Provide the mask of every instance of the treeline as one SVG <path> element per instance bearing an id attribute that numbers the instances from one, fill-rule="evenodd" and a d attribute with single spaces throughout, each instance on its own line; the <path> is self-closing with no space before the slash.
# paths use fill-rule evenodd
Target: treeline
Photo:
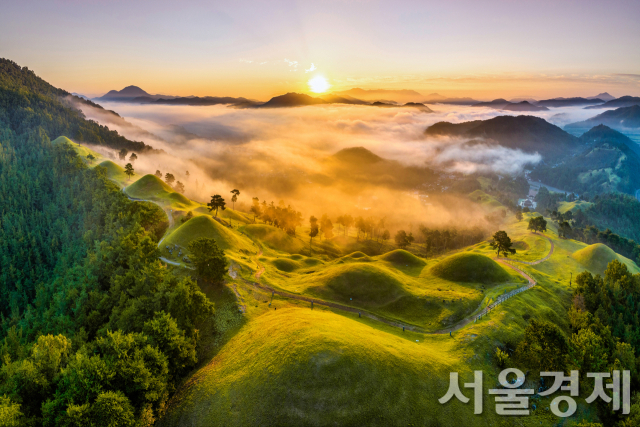
<path id="1" fill-rule="evenodd" d="M 613 402 L 607 403 L 598 398 L 592 403 L 602 424 L 588 424 L 622 427 L 637 426 L 640 422 L 640 395 L 637 390 L 640 383 L 639 361 L 635 358 L 640 349 L 640 275 L 633 276 L 621 262 L 614 260 L 608 266 L 603 277 L 585 271 L 576 276 L 572 302 L 568 315 L 571 327 L 568 335 L 554 322 L 531 319 L 525 330 L 524 335 L 516 341 L 508 341 L 495 351 L 495 361 L 500 368 L 519 367 L 525 372 L 530 372 L 534 379 L 541 372 L 559 372 L 565 375 L 573 370 L 578 371 L 581 396 L 590 396 L 594 391 L 594 379 L 588 377 L 588 373 L 604 373 L 609 375 L 614 371 L 630 371 L 631 406 L 629 416 L 622 415 L 622 410 L 613 411 Z M 543 391 L 553 387 L 553 379 L 547 376 L 546 381 L 539 384 Z M 618 393 L 617 399 L 622 400 L 622 393 Z M 525 320 L 529 320 L 530 315 L 524 314 Z"/>
<path id="2" fill-rule="evenodd" d="M 0 58 L 0 127 L 6 127 L 19 134 L 41 127 L 50 136 L 66 135 L 78 141 L 84 141 L 109 147 L 118 150 L 123 148 L 140 153 L 153 150 L 142 142 L 131 141 L 94 121 L 86 120 L 82 112 L 75 108 L 66 99 L 70 94 L 64 90 L 55 88 L 37 76 L 25 67 L 21 67 L 12 61 Z"/>
<path id="3" fill-rule="evenodd" d="M 52 145 L 43 127 L 18 134 L 8 127 L 0 127 L 0 213 L 0 362 L 0 412 L 6 425 L 151 425 L 162 413 L 166 402 L 180 378 L 197 362 L 196 351 L 198 336 L 196 325 L 213 314 L 213 306 L 191 278 L 178 278 L 158 260 L 157 241 L 167 217 L 154 204 L 131 202 L 107 177 L 103 168 L 88 169 L 67 144 Z"/>
<path id="4" fill-rule="evenodd" d="M 295 236 L 296 234 L 296 227 L 301 226 L 303 222 L 302 215 L 299 211 L 297 211 L 289 205 L 286 207 L 284 201 L 280 201 L 277 207 L 272 201 L 269 205 L 264 200 L 261 204 L 258 198 L 253 198 L 252 202 L 251 213 L 254 214 L 254 219 L 259 218 L 268 224 L 284 230 L 287 234 Z"/>
<path id="5" fill-rule="evenodd" d="M 593 204 L 583 211 L 584 219 L 581 215 L 580 220 L 585 224 L 591 224 L 601 229 L 609 228 L 622 235 L 630 239 L 640 241 L 640 202 L 634 197 L 626 194 L 618 193 L 611 194 L 597 195 L 591 199 Z"/>

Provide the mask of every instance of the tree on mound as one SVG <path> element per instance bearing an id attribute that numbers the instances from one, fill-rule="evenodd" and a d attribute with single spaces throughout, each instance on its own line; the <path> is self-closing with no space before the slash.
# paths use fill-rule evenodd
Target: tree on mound
<path id="1" fill-rule="evenodd" d="M 188 248 L 191 253 L 191 258 L 198 274 L 202 279 L 216 283 L 222 282 L 227 266 L 226 259 L 223 252 L 218 246 L 215 239 L 202 237 L 189 242 Z"/>
<path id="2" fill-rule="evenodd" d="M 89 154 L 85 157 L 89 160 L 90 165 L 91 164 L 93 163 L 93 160 L 95 160 L 95 156 L 91 155 L 93 154 Z"/>
<path id="3" fill-rule="evenodd" d="M 125 167 L 124 173 L 128 176 L 128 178 L 129 180 L 131 176 L 134 175 L 134 169 L 131 163 L 128 163 Z"/>
<path id="4" fill-rule="evenodd" d="M 156 176 L 161 179 L 162 179 L 162 174 L 160 170 L 156 170 L 155 175 Z"/>
<path id="5" fill-rule="evenodd" d="M 516 219 L 519 221 L 521 221 L 523 219 L 523 215 L 522 211 L 517 211 L 515 215 Z"/>
<path id="6" fill-rule="evenodd" d="M 490 245 L 493 249 L 497 251 L 497 257 L 500 257 L 500 253 L 502 252 L 504 256 L 508 257 L 509 253 L 514 254 L 516 253 L 516 250 L 511 248 L 512 243 L 510 238 L 505 231 L 498 231 L 493 235 L 493 239 Z"/>
<path id="7" fill-rule="evenodd" d="M 239 194 L 240 196 L 240 191 L 236 189 L 233 189 L 231 192 L 232 196 L 231 200 L 233 204 L 233 208 L 235 211 L 235 202 L 237 201 Z"/>
<path id="8" fill-rule="evenodd" d="M 170 186 L 172 185 L 175 180 L 175 178 L 173 174 L 169 173 L 168 172 L 165 176 L 165 182 Z"/>
<path id="9" fill-rule="evenodd" d="M 223 198 L 219 195 L 215 194 L 217 195 L 212 196 L 211 201 L 206 205 L 209 206 L 209 211 L 215 211 L 215 215 L 217 218 L 218 210 L 222 210 L 223 212 L 226 208 L 225 207 L 226 203 Z"/>
<path id="10" fill-rule="evenodd" d="M 175 191 L 182 194 L 185 190 L 184 184 L 179 181 L 177 181 L 175 186 L 174 187 Z"/>
<path id="11" fill-rule="evenodd" d="M 537 216 L 539 217 L 530 218 L 528 226 L 528 230 L 532 230 L 535 234 L 538 230 L 542 232 L 546 231 L 547 221 L 541 216 Z"/>

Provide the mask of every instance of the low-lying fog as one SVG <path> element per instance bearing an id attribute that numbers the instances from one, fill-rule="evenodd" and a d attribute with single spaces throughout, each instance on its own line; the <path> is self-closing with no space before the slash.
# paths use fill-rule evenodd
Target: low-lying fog
<path id="1" fill-rule="evenodd" d="M 206 202 L 214 193 L 230 199 L 230 189 L 238 188 L 241 193 L 236 207 L 247 210 L 252 197 L 277 203 L 282 200 L 302 211 L 303 216 L 328 214 L 332 217 L 344 213 L 387 218 L 389 223 L 399 227 L 409 223 L 482 225 L 484 212 L 465 198 L 444 195 L 433 186 L 441 175 L 495 172 L 502 174 L 518 174 L 525 165 L 540 162 L 539 155 L 481 143 L 469 145 L 462 141 L 449 138 L 425 138 L 424 131 L 428 126 L 439 121 L 459 122 L 492 118 L 506 112 L 485 108 L 438 105 L 431 106 L 435 113 L 428 114 L 414 108 L 386 108 L 366 106 L 334 105 L 271 109 L 236 109 L 223 106 L 158 106 L 117 103 L 101 103 L 105 109 L 115 111 L 133 126 L 127 125 L 98 109 L 82 106 L 85 115 L 133 140 L 141 140 L 168 153 L 164 155 L 139 154 L 134 166 L 138 173 L 170 172 L 185 184 L 187 197 Z M 585 119 L 598 113 L 580 108 L 561 108 L 532 114 L 558 125 Z M 364 147 L 380 157 L 396 162 L 364 165 L 350 159 L 339 161 L 331 158 L 336 152 L 348 147 Z M 114 154 L 103 151 L 116 161 Z M 428 169 L 440 171 L 434 175 Z"/>

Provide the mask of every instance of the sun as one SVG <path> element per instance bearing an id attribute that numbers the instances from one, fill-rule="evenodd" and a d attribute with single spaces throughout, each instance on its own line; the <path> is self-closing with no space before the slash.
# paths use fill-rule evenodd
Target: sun
<path id="1" fill-rule="evenodd" d="M 317 76 L 312 78 L 308 81 L 308 85 L 311 91 L 315 93 L 321 93 L 325 92 L 329 89 L 331 85 L 329 83 L 323 76 Z"/>

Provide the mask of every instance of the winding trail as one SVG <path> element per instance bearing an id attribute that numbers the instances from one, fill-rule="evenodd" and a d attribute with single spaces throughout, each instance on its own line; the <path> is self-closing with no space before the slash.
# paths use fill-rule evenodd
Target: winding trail
<path id="1" fill-rule="evenodd" d="M 495 261 L 515 271 L 527 280 L 529 284 L 501 296 L 495 301 L 477 314 L 469 316 L 452 326 L 433 332 L 428 332 L 417 326 L 386 318 L 364 310 L 341 304 L 295 294 L 275 289 L 257 282 L 247 280 L 241 277 L 240 278 L 246 285 L 255 289 L 268 292 L 282 297 L 311 303 L 353 313 L 357 313 L 361 316 L 395 327 L 401 327 L 405 330 L 426 334 L 444 334 L 459 330 L 470 323 L 482 318 L 503 302 L 534 287 L 537 283 L 534 279 L 519 268 L 508 262 L 516 262 L 528 265 L 537 265 L 549 259 L 554 251 L 554 243 L 550 238 L 542 234 L 541 236 L 548 240 L 551 245 L 550 251 L 544 258 L 531 262 L 515 260 L 507 258 L 494 258 Z M 173 218 L 160 204 L 155 201 L 130 197 L 125 191 L 126 187 L 121 190 L 131 201 L 143 201 L 155 203 L 163 209 L 169 220 L 169 229 L 173 226 Z M 237 290 L 236 284 L 233 284 L 233 290 L 240 303 L 240 311 L 246 313 L 246 307 L 244 299 Z M 158 258 L 169 264 L 193 270 L 194 268 L 186 266 L 174 261 L 169 260 L 164 257 Z M 255 273 L 255 277 L 258 282 L 265 269 L 256 259 L 256 264 L 259 268 Z M 230 266 L 229 273 L 235 279 L 239 278 L 232 269 L 233 266 Z M 261 248 L 255 257 L 260 257 L 263 253 Z M 159 247 L 166 236 L 158 242 Z"/>
<path id="2" fill-rule="evenodd" d="M 501 296 L 495 301 L 477 314 L 466 317 L 456 324 L 434 332 L 428 332 L 417 326 L 393 320 L 371 313 L 367 311 L 349 306 L 294 294 L 272 288 L 253 281 L 242 279 L 244 283 L 257 289 L 275 294 L 285 298 L 298 300 L 325 306 L 353 313 L 360 313 L 360 315 L 395 327 L 403 327 L 407 330 L 427 334 L 444 334 L 459 330 L 470 323 L 482 318 L 499 305 L 505 301 L 513 297 L 534 287 L 537 283 L 532 277 L 519 268 L 506 261 L 517 262 L 529 265 L 536 265 L 549 259 L 552 255 L 554 251 L 554 244 L 552 240 L 546 236 L 541 235 L 549 241 L 551 245 L 550 252 L 542 259 L 531 262 L 513 260 L 506 258 L 493 258 L 499 263 L 514 270 L 528 281 L 529 285 L 521 287 Z M 256 260 L 256 263 L 260 268 L 255 275 L 258 281 L 260 276 L 265 270 Z M 258 255 L 262 254 L 261 250 Z"/>

